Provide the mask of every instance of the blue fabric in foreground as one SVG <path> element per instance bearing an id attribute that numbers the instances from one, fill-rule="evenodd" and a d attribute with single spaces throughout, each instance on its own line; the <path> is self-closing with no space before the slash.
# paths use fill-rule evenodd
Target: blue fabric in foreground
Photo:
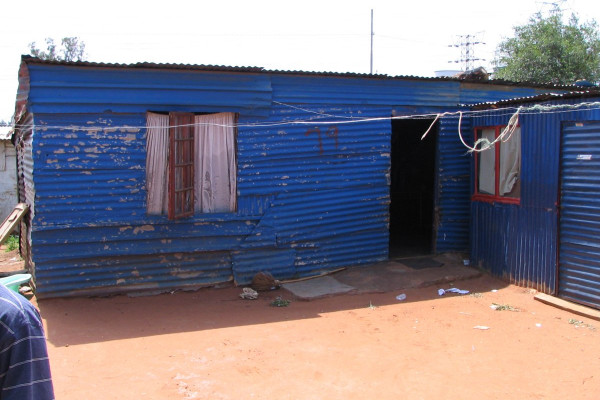
<path id="1" fill-rule="evenodd" d="M 4 285 L 0 285 L 0 400 L 12 399 L 25 400 L 32 399 L 41 400 L 54 399 L 53 389 L 44 331 L 40 316 L 36 308 L 24 297 L 8 289 Z"/>

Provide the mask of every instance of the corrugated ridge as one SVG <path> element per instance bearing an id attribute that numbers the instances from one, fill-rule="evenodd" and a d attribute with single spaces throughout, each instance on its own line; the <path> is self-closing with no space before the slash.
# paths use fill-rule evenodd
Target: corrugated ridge
<path id="1" fill-rule="evenodd" d="M 99 293 L 144 288 L 170 288 L 221 282 L 236 274 L 236 282 L 246 282 L 256 269 L 266 267 L 256 261 L 262 257 L 280 277 L 306 276 L 323 270 L 384 260 L 388 253 L 390 134 L 392 109 L 407 107 L 435 110 L 456 106 L 460 82 L 438 80 L 424 81 L 382 80 L 332 76 L 319 77 L 296 74 L 275 74 L 159 68 L 147 65 L 136 68 L 80 68 L 90 66 L 31 61 L 21 72 L 24 77 L 30 72 L 31 83 L 27 98 L 36 123 L 33 143 L 32 182 L 38 184 L 32 241 L 43 288 L 37 287 L 42 297 L 78 293 Z M 239 113 L 238 146 L 238 211 L 230 214 L 198 215 L 182 221 L 168 221 L 165 216 L 146 216 L 145 181 L 145 111 L 174 111 L 200 112 L 230 111 Z M 440 145 L 440 225 L 438 250 L 464 248 L 468 237 L 468 221 L 464 212 L 468 195 L 468 163 L 453 131 L 455 120 L 443 129 Z M 382 118 L 348 124 L 349 118 Z M 119 260 L 119 271 L 110 268 L 113 260 Z M 186 266 L 184 272 L 174 269 L 180 261 Z M 298 119 L 311 122 L 302 126 Z"/>
<path id="2" fill-rule="evenodd" d="M 467 149 L 462 145 L 457 135 L 459 127 L 459 117 L 454 117 L 441 118 L 438 141 L 438 170 L 436 214 L 438 219 L 437 236 L 435 246 L 436 252 L 453 251 L 465 251 L 469 248 L 470 194 L 471 173 L 470 175 L 471 156 L 466 153 Z M 464 140 L 468 142 L 472 137 L 470 121 L 466 119 L 462 119 L 460 127 Z"/>
<path id="3" fill-rule="evenodd" d="M 195 254 L 189 253 L 181 253 L 167 254 L 157 257 L 153 255 L 133 257 L 96 257 L 92 259 L 70 260 L 62 263 L 58 260 L 51 263 L 45 263 L 45 268 L 40 269 L 36 277 L 37 281 L 37 294 L 43 297 L 60 297 L 84 294 L 102 294 L 136 290 L 160 290 L 165 291 L 179 288 L 205 286 L 219 282 L 224 282 L 232 280 L 231 269 L 231 261 L 229 252 L 211 252 L 199 257 Z M 81 271 L 85 271 L 85 280 L 81 279 Z"/>
<path id="4" fill-rule="evenodd" d="M 369 85 L 365 85 L 363 80 L 347 78 L 323 77 L 317 80 L 309 76 L 281 76 L 273 75 L 272 80 L 273 89 L 278 101 L 286 103 L 299 104 L 316 104 L 339 105 L 360 104 L 364 106 L 378 105 L 387 107 L 405 105 L 425 105 L 429 107 L 442 107 L 447 106 L 454 107 L 460 102 L 458 90 L 461 83 L 454 81 L 382 80 L 369 81 Z"/>
<path id="5" fill-rule="evenodd" d="M 219 112 L 228 111 L 263 117 L 268 115 L 271 102 L 271 83 L 268 75 L 247 73 L 242 74 L 224 71 L 202 72 L 187 70 L 173 71 L 157 69 L 140 70 L 123 68 L 109 68 L 101 70 L 90 68 L 78 68 L 70 66 L 51 66 L 44 64 L 33 63 L 28 65 L 30 84 L 28 99 L 28 106 L 33 113 L 104 113 L 108 110 L 117 113 L 144 113 L 148 111 L 164 111 Z"/>
<path id="6" fill-rule="evenodd" d="M 558 264 L 558 210 L 561 128 L 565 121 L 600 119 L 597 111 L 574 111 L 557 113 L 521 114 L 519 120 L 522 131 L 522 151 L 521 194 L 520 205 L 508 205 L 474 202 L 472 206 L 473 215 L 472 234 L 472 258 L 474 262 L 489 270 L 496 275 L 503 276 L 520 285 L 534 288 L 547 293 L 555 293 L 557 286 L 556 280 Z M 593 232 L 585 232 L 588 228 L 580 219 L 590 217 L 589 209 L 595 203 L 586 201 L 585 210 L 574 214 L 563 205 L 561 224 L 561 237 L 569 233 L 571 226 L 579 232 L 576 236 Z M 505 125 L 511 115 L 504 112 L 491 110 L 474 118 L 473 126 L 486 126 Z M 587 153 L 587 142 L 580 140 L 581 151 L 570 152 L 567 148 L 566 153 L 576 157 L 577 153 Z M 560 252 L 562 257 L 573 250 L 563 244 L 561 239 Z M 562 168 L 562 174 L 570 174 L 568 161 Z M 574 217 L 573 223 L 564 223 L 564 215 Z M 571 104 L 577 100 L 568 100 L 560 104 Z M 566 186 L 573 186 L 570 182 L 566 182 Z"/>
<path id="7" fill-rule="evenodd" d="M 564 128 L 562 138 L 561 170 L 562 174 L 561 198 L 559 278 L 559 293 L 565 298 L 600 309 L 600 227 L 600 181 L 597 174 L 600 169 L 600 141 L 597 137 L 600 133 L 600 123 L 571 125 Z"/>
<path id="8" fill-rule="evenodd" d="M 504 277 L 513 283 L 545 292 L 553 293 L 555 284 L 556 246 L 557 240 L 556 213 L 537 209 L 520 208 L 510 205 L 491 204 L 479 202 L 473 202 L 473 250 L 472 254 L 473 262 L 481 266 L 495 275 Z M 487 227 L 484 229 L 474 229 L 478 227 Z"/>

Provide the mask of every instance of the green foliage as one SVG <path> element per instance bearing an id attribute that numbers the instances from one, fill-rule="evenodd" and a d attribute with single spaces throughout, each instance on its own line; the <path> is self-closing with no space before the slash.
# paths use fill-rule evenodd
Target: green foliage
<path id="1" fill-rule="evenodd" d="M 588 329 L 592 330 L 596 330 L 596 329 L 593 325 L 587 324 L 580 320 L 577 320 L 572 318 L 568 320 L 569 324 L 575 325 L 577 328 L 582 327 L 588 328 Z"/>
<path id="2" fill-rule="evenodd" d="M 38 49 L 35 41 L 29 44 L 31 55 L 44 60 L 61 61 L 83 61 L 85 58 L 85 43 L 77 37 L 65 37 L 61 39 L 61 45 L 59 48 L 55 43 L 53 38 L 45 38 L 46 46 L 46 50 Z"/>
<path id="3" fill-rule="evenodd" d="M 597 28 L 597 24 L 594 20 L 581 24 L 576 16 L 572 14 L 567 24 L 563 23 L 563 15 L 559 9 L 555 9 L 548 17 L 543 17 L 541 13 L 534 14 L 530 19 L 528 24 L 514 28 L 515 36 L 504 40 L 499 44 L 494 64 L 496 68 L 494 74 L 496 79 L 504 79 L 523 82 L 524 81 L 541 83 L 572 84 L 581 78 L 594 83 L 600 81 L 600 35 Z"/>
<path id="4" fill-rule="evenodd" d="M 288 307 L 291 302 L 291 301 L 283 299 L 279 296 L 269 304 L 273 307 Z"/>
<path id="5" fill-rule="evenodd" d="M 516 312 L 520 311 L 519 309 L 511 306 L 507 304 L 504 304 L 492 303 L 491 308 L 497 311 L 504 311 L 506 310 Z"/>
<path id="6" fill-rule="evenodd" d="M 16 235 L 11 235 L 7 238 L 6 243 L 6 250 L 4 251 L 9 252 L 15 250 L 19 248 L 19 237 Z"/>

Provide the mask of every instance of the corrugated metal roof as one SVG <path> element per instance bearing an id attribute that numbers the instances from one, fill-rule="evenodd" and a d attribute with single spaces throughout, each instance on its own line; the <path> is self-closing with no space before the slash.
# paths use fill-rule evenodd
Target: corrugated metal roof
<path id="1" fill-rule="evenodd" d="M 547 93 L 530 96 L 519 97 L 489 102 L 484 102 L 464 105 L 466 107 L 470 107 L 477 110 L 493 109 L 502 106 L 518 105 L 518 104 L 542 102 L 549 101 L 558 100 L 579 99 L 583 99 L 596 97 L 600 97 L 600 88 L 590 89 L 582 89 L 563 93 Z"/>
<path id="2" fill-rule="evenodd" d="M 514 82 L 502 80 L 483 80 L 475 78 L 463 77 L 428 77 L 409 75 L 400 75 L 394 76 L 383 74 L 375 74 L 348 72 L 309 71 L 297 70 L 270 70 L 262 67 L 240 66 L 207 65 L 199 64 L 165 63 L 141 62 L 128 64 L 124 63 L 110 63 L 83 61 L 70 62 L 66 61 L 48 60 L 44 60 L 27 55 L 22 55 L 22 61 L 28 64 L 43 64 L 105 68 L 161 69 L 180 70 L 208 71 L 221 72 L 238 72 L 293 75 L 321 76 L 347 77 L 351 78 L 409 80 L 430 81 L 443 81 L 470 82 L 488 85 L 498 85 L 528 87 L 555 89 L 560 88 L 565 89 L 574 88 L 576 85 L 558 85 L 550 83 L 543 84 L 530 82 Z"/>
<path id="3" fill-rule="evenodd" d="M 12 127 L 10 126 L 0 126 L 0 140 L 10 140 L 13 132 L 12 131 Z"/>

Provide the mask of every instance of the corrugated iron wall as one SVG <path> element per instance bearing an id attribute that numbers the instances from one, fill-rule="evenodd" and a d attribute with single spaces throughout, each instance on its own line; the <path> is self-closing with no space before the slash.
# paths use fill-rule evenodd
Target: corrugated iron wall
<path id="1" fill-rule="evenodd" d="M 387 259 L 388 247 L 390 142 L 392 109 L 448 110 L 460 101 L 460 83 L 453 81 L 424 81 L 180 70 L 111 68 L 38 64 L 25 65 L 30 77 L 28 108 L 33 117 L 32 166 L 28 166 L 35 186 L 35 214 L 30 231 L 39 297 L 110 293 L 142 289 L 169 290 L 234 280 L 246 284 L 257 271 L 269 270 L 278 278 L 302 277 L 343 266 L 364 264 Z M 238 209 L 236 213 L 197 215 L 186 220 L 169 221 L 166 216 L 146 216 L 145 181 L 145 111 L 173 111 L 197 112 L 229 111 L 239 113 L 238 144 Z M 468 180 L 463 149 L 456 145 L 455 121 L 441 123 L 440 158 L 440 222 L 437 250 L 464 249 L 468 243 Z M 353 119 L 375 118 L 357 123 Z"/>
<path id="2" fill-rule="evenodd" d="M 471 207 L 471 255 L 472 261 L 495 274 L 504 277 L 514 283 L 548 293 L 555 293 L 557 282 L 558 227 L 559 165 L 561 128 L 563 121 L 587 120 L 600 118 L 599 112 L 567 112 L 563 111 L 555 113 L 522 113 L 519 120 L 521 128 L 521 194 L 520 205 L 496 204 L 473 201 Z M 516 108 L 508 110 L 488 111 L 473 119 L 473 126 L 486 126 L 505 125 Z M 564 101 L 567 105 L 576 101 Z"/>
<path id="3" fill-rule="evenodd" d="M 262 199 L 262 217 L 257 227 L 233 253 L 234 260 L 233 269 L 236 282 L 248 282 L 254 274 L 269 265 L 275 275 L 286 277 L 302 277 L 343 266 L 364 264 L 386 259 L 388 250 L 388 227 L 390 148 L 390 122 L 385 120 L 351 124 L 344 123 L 348 116 L 359 115 L 364 118 L 375 117 L 390 111 L 384 108 L 314 106 L 307 103 L 301 111 L 285 105 L 274 105 L 272 117 L 274 121 L 299 120 L 307 117 L 314 118 L 315 124 L 283 125 L 267 128 L 250 130 L 240 129 L 238 137 L 238 185 L 240 206 L 253 205 L 255 198 Z M 332 124 L 321 125 L 319 121 L 326 121 Z"/>
<path id="4" fill-rule="evenodd" d="M 438 219 L 437 230 L 437 237 L 435 248 L 437 252 L 452 251 L 466 251 L 469 246 L 469 228 L 470 214 L 469 209 L 470 187 L 471 183 L 470 164 L 471 157 L 462 144 L 458 136 L 459 122 L 459 116 L 442 118 L 439 131 L 438 148 L 438 169 L 439 173 L 436 198 L 437 198 L 435 215 Z M 465 141 L 471 141 L 472 135 L 469 119 L 461 119 L 460 129 Z"/>
<path id="5" fill-rule="evenodd" d="M 567 299 L 600 309 L 600 186 L 599 182 L 600 168 L 600 121 L 588 122 L 570 123 L 563 127 L 561 161 L 560 213 L 559 270 L 558 294 Z"/>

